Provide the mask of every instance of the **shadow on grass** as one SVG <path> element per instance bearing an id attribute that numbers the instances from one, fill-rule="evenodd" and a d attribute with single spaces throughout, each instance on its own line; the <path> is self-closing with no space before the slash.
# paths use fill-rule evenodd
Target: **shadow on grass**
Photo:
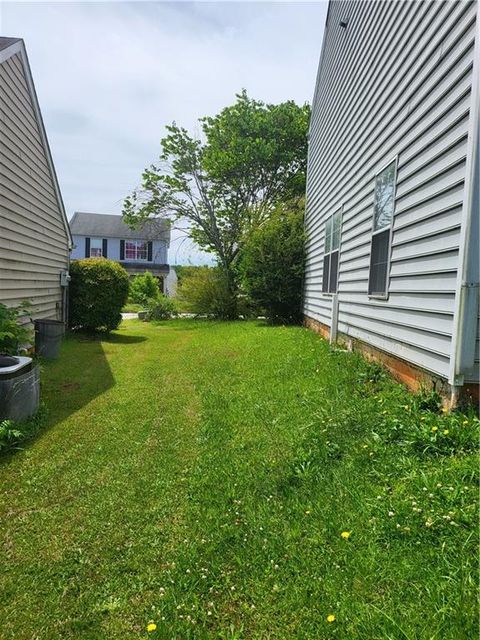
<path id="1" fill-rule="evenodd" d="M 106 343 L 127 344 L 132 344 L 139 343 L 143 342 L 147 340 L 147 338 L 143 336 L 139 336 L 125 335 L 118 333 L 112 333 L 105 336 L 101 337 L 101 341 Z"/>
<path id="2" fill-rule="evenodd" d="M 142 342 L 147 338 L 113 334 L 106 337 L 69 334 L 63 341 L 60 357 L 54 361 L 42 361 L 41 366 L 41 408 L 37 415 L 23 423 L 14 426 L 23 435 L 4 451 L 0 452 L 0 461 L 5 464 L 17 451 L 27 449 L 53 427 L 84 407 L 116 384 L 102 344 L 114 343 L 131 344 Z"/>

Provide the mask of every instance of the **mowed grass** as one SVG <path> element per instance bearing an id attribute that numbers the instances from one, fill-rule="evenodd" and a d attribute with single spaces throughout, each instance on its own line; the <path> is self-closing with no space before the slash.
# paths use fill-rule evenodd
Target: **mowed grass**
<path id="1" fill-rule="evenodd" d="M 156 325 L 128 321 L 108 339 L 69 338 L 64 344 L 61 360 L 45 365 L 42 376 L 48 423 L 25 449 L 4 457 L 0 465 L 1 507 L 0 636 L 2 640 L 191 639 L 423 639 L 456 640 L 477 638 L 477 468 L 478 421 L 474 417 L 427 410 L 424 402 L 356 355 L 332 349 L 322 339 L 301 327 L 273 328 L 256 323 L 222 323 L 180 320 Z M 147 624 L 154 623 L 157 630 L 147 634 Z"/>

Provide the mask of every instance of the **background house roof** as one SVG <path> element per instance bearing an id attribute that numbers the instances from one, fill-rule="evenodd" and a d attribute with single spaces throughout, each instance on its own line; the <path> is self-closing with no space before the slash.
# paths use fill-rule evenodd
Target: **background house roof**
<path id="1" fill-rule="evenodd" d="M 129 239 L 162 240 L 169 242 L 170 236 L 170 224 L 168 220 L 162 219 L 150 220 L 137 229 L 133 230 L 123 222 L 121 215 L 104 214 L 80 212 L 75 212 L 70 222 L 70 227 L 72 234 L 91 237 L 111 237 Z"/>

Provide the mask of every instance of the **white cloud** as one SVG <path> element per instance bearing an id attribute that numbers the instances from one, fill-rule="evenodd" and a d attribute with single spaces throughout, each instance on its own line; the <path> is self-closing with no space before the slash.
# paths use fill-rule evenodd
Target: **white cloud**
<path id="1" fill-rule="evenodd" d="M 157 157 L 164 126 L 174 120 L 194 131 L 199 117 L 216 112 L 233 101 L 235 93 L 245 86 L 250 96 L 270 102 L 277 102 L 289 99 L 302 103 L 312 98 L 326 12 L 326 3 L 232 3 L 143 2 L 67 3 L 7 3 L 0 4 L 0 32 L 4 36 L 24 37 L 64 199 L 70 216 L 77 210 L 120 213 L 123 198 L 138 182 L 142 169 Z M 191 243 L 173 243 L 171 254 L 181 261 L 198 261 L 203 258 Z"/>

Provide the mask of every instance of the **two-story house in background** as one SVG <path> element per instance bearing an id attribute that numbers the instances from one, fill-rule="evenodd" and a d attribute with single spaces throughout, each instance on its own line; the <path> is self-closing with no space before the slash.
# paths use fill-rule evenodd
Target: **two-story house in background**
<path id="1" fill-rule="evenodd" d="M 168 250 L 170 242 L 170 226 L 167 220 L 154 220 L 146 222 L 141 228 L 133 230 L 124 223 L 121 216 L 105 214 L 75 212 L 70 222 L 70 227 L 73 239 L 74 245 L 71 255 L 72 260 L 93 257 L 104 257 L 118 262 L 133 276 L 149 271 L 160 280 L 160 290 L 167 295 L 171 296 L 175 295 L 177 278 L 175 270 L 168 265 Z"/>

